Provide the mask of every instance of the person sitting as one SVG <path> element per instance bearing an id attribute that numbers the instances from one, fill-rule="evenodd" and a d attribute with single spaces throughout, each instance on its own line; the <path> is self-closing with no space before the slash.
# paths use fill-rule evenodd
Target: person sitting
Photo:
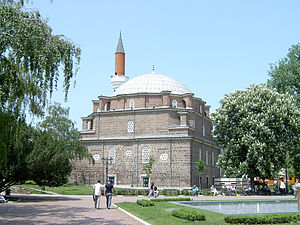
<path id="1" fill-rule="evenodd" d="M 192 190 L 194 194 L 194 196 L 198 196 L 198 188 L 195 184 L 193 188 L 192 189 Z"/>
<path id="2" fill-rule="evenodd" d="M 267 195 L 271 195 L 271 191 L 269 187 L 267 185 L 265 189 L 265 194 Z"/>
<path id="3" fill-rule="evenodd" d="M 232 196 L 236 196 L 237 195 L 236 192 L 236 186 L 233 186 L 231 189 L 231 194 Z"/>
<path id="4" fill-rule="evenodd" d="M 214 185 L 212 185 L 210 189 L 213 194 L 213 196 L 215 196 L 219 193 L 218 192 Z"/>
<path id="5" fill-rule="evenodd" d="M 228 191 L 226 186 L 222 186 L 222 195 L 225 196 L 229 195 Z"/>

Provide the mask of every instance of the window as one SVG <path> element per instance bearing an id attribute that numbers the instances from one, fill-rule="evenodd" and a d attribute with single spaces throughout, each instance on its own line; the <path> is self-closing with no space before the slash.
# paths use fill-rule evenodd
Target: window
<path id="1" fill-rule="evenodd" d="M 182 99 L 183 108 L 186 108 L 186 102 L 183 100 Z"/>
<path id="2" fill-rule="evenodd" d="M 200 105 L 199 110 L 202 115 L 202 105 Z"/>
<path id="3" fill-rule="evenodd" d="M 212 151 L 212 166 L 215 166 L 215 153 L 216 152 Z"/>
<path id="4" fill-rule="evenodd" d="M 130 108 L 132 108 L 132 110 L 135 106 L 135 102 L 134 99 L 130 99 L 130 103 L 128 104 L 130 104 Z"/>
<path id="5" fill-rule="evenodd" d="M 161 153 L 160 158 L 162 161 L 166 161 L 168 158 L 168 154 L 166 153 Z"/>
<path id="6" fill-rule="evenodd" d="M 209 162 L 208 159 L 208 151 L 206 151 L 206 164 L 207 166 Z"/>
<path id="7" fill-rule="evenodd" d="M 203 138 L 205 135 L 205 127 L 203 123 Z"/>
<path id="8" fill-rule="evenodd" d="M 133 132 L 134 130 L 134 124 L 132 120 L 129 120 L 128 123 L 128 132 Z"/>
<path id="9" fill-rule="evenodd" d="M 127 157 L 130 157 L 132 155 L 132 151 L 129 149 L 127 149 L 126 152 L 125 152 Z"/>
<path id="10" fill-rule="evenodd" d="M 199 152 L 199 160 L 202 160 L 202 149 L 200 147 Z"/>
<path id="11" fill-rule="evenodd" d="M 115 147 L 114 149 L 113 147 L 109 149 L 109 152 L 108 157 L 112 159 L 111 162 L 111 163 L 115 163 Z"/>
<path id="12" fill-rule="evenodd" d="M 115 185 L 115 177 L 113 176 L 109 176 L 108 179 L 111 183 L 113 185 Z"/>
<path id="13" fill-rule="evenodd" d="M 177 101 L 178 100 L 174 99 L 172 101 L 172 107 L 177 108 Z"/>
<path id="14" fill-rule="evenodd" d="M 143 177 L 143 187 L 148 187 L 149 183 L 149 178 L 147 177 Z"/>
<path id="15" fill-rule="evenodd" d="M 143 147 L 142 152 L 142 163 L 149 163 L 150 153 L 149 147 Z"/>
<path id="16" fill-rule="evenodd" d="M 98 153 L 96 153 L 93 155 L 93 159 L 96 161 L 97 161 L 101 158 L 100 157 Z"/>
<path id="17" fill-rule="evenodd" d="M 110 111 L 110 102 L 108 102 L 105 104 L 104 111 Z"/>

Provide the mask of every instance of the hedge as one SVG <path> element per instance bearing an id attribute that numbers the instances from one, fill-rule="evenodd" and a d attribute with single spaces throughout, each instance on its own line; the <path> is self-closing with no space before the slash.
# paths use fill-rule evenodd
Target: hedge
<path id="1" fill-rule="evenodd" d="M 154 206 L 154 202 L 153 201 L 145 200 L 137 200 L 136 204 L 137 203 L 139 205 L 144 206 L 142 207 Z"/>
<path id="2" fill-rule="evenodd" d="M 235 224 L 268 224 L 287 223 L 296 222 L 300 220 L 300 214 L 268 214 L 264 215 L 250 215 L 230 216 L 226 216 L 224 219 L 226 223 Z"/>
<path id="3" fill-rule="evenodd" d="M 198 211 L 185 209 L 178 209 L 180 210 L 176 210 L 172 211 L 172 216 L 173 216 L 183 219 L 193 221 L 202 221 L 206 220 L 205 215 L 200 214 Z"/>
<path id="4" fill-rule="evenodd" d="M 150 201 L 158 202 L 173 201 L 190 201 L 193 199 L 187 198 L 166 198 L 162 199 L 151 199 Z"/>

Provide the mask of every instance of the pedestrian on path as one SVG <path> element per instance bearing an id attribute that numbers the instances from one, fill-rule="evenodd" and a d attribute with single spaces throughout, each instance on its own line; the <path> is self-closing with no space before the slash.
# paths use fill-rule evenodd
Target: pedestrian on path
<path id="1" fill-rule="evenodd" d="M 194 196 L 198 196 L 198 192 L 199 190 L 197 186 L 195 184 L 193 188 L 192 189 L 192 190 L 194 194 Z"/>
<path id="2" fill-rule="evenodd" d="M 148 193 L 148 197 L 149 199 L 152 194 L 155 196 L 154 190 L 155 184 L 154 186 L 154 182 L 152 182 L 150 188 L 149 195 Z"/>
<path id="3" fill-rule="evenodd" d="M 112 194 L 114 187 L 109 180 L 108 183 L 105 185 L 104 194 L 106 197 L 106 205 L 109 210 L 111 206 L 112 197 Z"/>
<path id="4" fill-rule="evenodd" d="M 95 207 L 96 209 L 100 209 L 100 201 L 101 191 L 101 187 L 100 180 L 98 180 L 98 181 L 93 187 L 94 191 L 93 189 L 93 199 L 95 203 Z"/>

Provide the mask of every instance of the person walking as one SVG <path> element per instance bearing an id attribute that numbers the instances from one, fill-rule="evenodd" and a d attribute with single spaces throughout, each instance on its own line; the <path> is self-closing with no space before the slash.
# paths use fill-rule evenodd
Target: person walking
<path id="1" fill-rule="evenodd" d="M 95 203 L 95 207 L 96 209 L 100 209 L 100 201 L 101 191 L 101 187 L 100 180 L 98 180 L 98 181 L 93 187 L 93 199 Z"/>
<path id="2" fill-rule="evenodd" d="M 111 206 L 112 196 L 113 191 L 114 187 L 109 180 L 108 183 L 105 185 L 104 194 L 106 197 L 106 205 L 109 210 Z"/>
<path id="3" fill-rule="evenodd" d="M 154 186 L 154 182 L 152 182 L 150 188 L 149 195 L 148 193 L 148 197 L 149 199 L 152 194 L 155 196 L 154 190 L 155 184 Z"/>
<path id="4" fill-rule="evenodd" d="M 198 192 L 199 190 L 197 186 L 195 184 L 193 188 L 192 189 L 192 190 L 194 194 L 194 196 L 198 196 Z"/>
<path id="5" fill-rule="evenodd" d="M 158 195 L 158 189 L 156 185 L 154 185 L 154 197 L 156 198 Z"/>

